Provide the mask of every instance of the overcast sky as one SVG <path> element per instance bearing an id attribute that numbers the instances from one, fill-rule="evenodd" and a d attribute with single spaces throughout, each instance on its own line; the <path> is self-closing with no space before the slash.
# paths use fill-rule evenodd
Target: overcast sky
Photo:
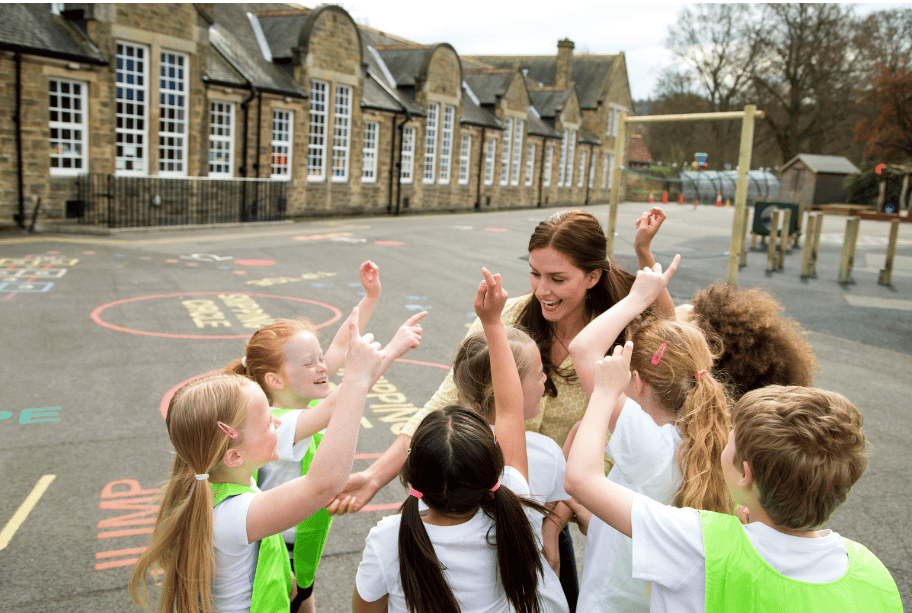
<path id="1" fill-rule="evenodd" d="M 423 44 L 448 42 L 462 55 L 556 55 L 558 39 L 569 38 L 575 43 L 574 54 L 625 54 L 632 95 L 635 100 L 649 98 L 663 69 L 672 65 L 675 59 L 665 47 L 667 36 L 683 7 L 694 3 L 629 2 L 578 0 L 459 0 L 443 3 L 420 0 L 347 0 L 339 2 L 358 23 Z M 912 4 L 879 4 L 857 4 L 858 12 Z"/>

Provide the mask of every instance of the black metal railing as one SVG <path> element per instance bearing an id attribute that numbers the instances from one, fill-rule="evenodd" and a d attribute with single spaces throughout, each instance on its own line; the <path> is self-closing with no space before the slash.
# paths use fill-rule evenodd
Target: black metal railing
<path id="1" fill-rule="evenodd" d="M 202 178 L 122 177 L 104 174 L 87 174 L 77 177 L 77 199 L 80 223 L 106 226 L 112 228 L 185 225 L 285 220 L 287 206 L 286 187 L 288 182 L 265 179 L 218 179 Z"/>

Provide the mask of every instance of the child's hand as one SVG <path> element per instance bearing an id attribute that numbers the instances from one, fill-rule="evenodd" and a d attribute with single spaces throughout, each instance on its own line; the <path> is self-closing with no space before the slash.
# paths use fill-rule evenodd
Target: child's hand
<path id="1" fill-rule="evenodd" d="M 492 275 L 486 268 L 482 268 L 482 272 L 484 279 L 480 284 L 475 298 L 474 305 L 475 311 L 483 325 L 494 323 L 500 321 L 500 317 L 506 302 L 508 295 L 502 286 L 500 274 Z"/>
<path id="2" fill-rule="evenodd" d="M 680 254 L 677 254 L 669 266 L 667 270 L 663 272 L 661 264 L 657 263 L 651 268 L 644 268 L 637 271 L 635 281 L 629 293 L 633 297 L 641 301 L 642 308 L 644 309 L 653 304 L 665 288 L 678 267 L 680 260 Z"/>
<path id="3" fill-rule="evenodd" d="M 612 355 L 596 362 L 594 371 L 595 389 L 611 395 L 620 395 L 626 388 L 631 377 L 630 368 L 630 362 L 634 343 L 628 340 L 623 347 L 616 345 Z"/>
<path id="4" fill-rule="evenodd" d="M 636 222 L 636 232 L 634 240 L 634 247 L 636 251 L 648 251 L 651 247 L 651 242 L 666 218 L 665 212 L 660 207 L 653 207 L 648 211 L 644 212 Z"/>
<path id="5" fill-rule="evenodd" d="M 356 306 L 348 323 L 349 327 L 350 343 L 345 355 L 345 379 L 358 379 L 363 378 L 371 384 L 378 375 L 385 352 L 380 350 L 380 344 L 374 341 L 373 334 L 368 333 L 361 337 L 358 332 L 358 309 Z"/>
<path id="6" fill-rule="evenodd" d="M 381 285 L 379 275 L 379 266 L 368 260 L 361 264 L 359 270 L 361 283 L 365 290 L 367 297 L 375 299 L 379 297 L 381 292 Z"/>
<path id="7" fill-rule="evenodd" d="M 392 355 L 394 359 L 400 357 L 411 349 L 417 348 L 420 344 L 422 333 L 422 329 L 419 320 L 427 315 L 427 311 L 423 311 L 412 316 L 403 324 L 399 328 L 393 338 L 385 348 L 386 352 Z"/>

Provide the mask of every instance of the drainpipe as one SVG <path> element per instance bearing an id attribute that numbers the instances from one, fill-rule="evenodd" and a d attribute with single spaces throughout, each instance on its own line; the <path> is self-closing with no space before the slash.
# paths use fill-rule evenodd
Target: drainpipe
<path id="1" fill-rule="evenodd" d="M 482 126 L 480 149 L 480 153 L 478 163 L 478 167 L 476 191 L 476 196 L 475 209 L 480 211 L 481 205 L 480 201 L 482 181 L 483 179 L 482 174 L 483 162 L 486 150 L 486 142 L 485 138 L 486 134 L 486 127 Z"/>
<path id="2" fill-rule="evenodd" d="M 248 169 L 247 165 L 248 157 L 248 131 L 249 109 L 249 104 L 257 94 L 257 88 L 250 83 L 250 96 L 241 103 L 241 107 L 244 113 L 242 147 L 243 163 L 239 168 L 239 172 L 242 177 L 246 178 L 248 174 Z"/>
<path id="3" fill-rule="evenodd" d="M 395 215 L 398 216 L 400 212 L 401 198 L 401 171 L 402 149 L 404 142 L 403 134 L 405 125 L 411 118 L 411 114 L 408 108 L 405 108 L 405 117 L 398 127 L 400 139 L 400 144 L 398 152 L 398 159 L 395 168 L 398 169 L 397 178 L 396 200 Z M 414 157 L 413 155 L 413 182 L 414 180 Z"/>
<path id="4" fill-rule="evenodd" d="M 391 125 L 392 129 L 391 134 L 390 161 L 390 170 L 388 182 L 388 199 L 387 212 L 391 214 L 393 207 L 393 197 L 394 173 L 397 169 L 396 164 L 396 145 L 397 117 L 401 114 L 397 111 L 393 113 Z M 377 171 L 379 173 L 379 164 Z"/>
<path id="5" fill-rule="evenodd" d="M 544 175 L 545 159 L 548 147 L 547 143 L 547 139 L 543 137 L 542 142 L 542 148 L 538 188 L 538 196 L 537 207 L 541 208 L 542 206 L 543 185 Z"/>
<path id="6" fill-rule="evenodd" d="M 14 57 L 16 68 L 15 91 L 15 108 L 13 119 L 16 126 L 17 173 L 18 189 L 18 213 L 13 216 L 18 228 L 24 230 L 25 228 L 24 189 L 24 170 L 22 136 L 22 123 L 21 112 L 22 104 L 21 100 L 22 96 L 21 69 L 22 61 L 22 57 L 21 53 L 15 52 Z"/>
<path id="7" fill-rule="evenodd" d="M 590 150 L 587 163 L 586 173 L 584 177 L 586 188 L 585 205 L 589 205 L 590 187 L 590 174 L 593 161 L 594 145 L 590 145 Z"/>

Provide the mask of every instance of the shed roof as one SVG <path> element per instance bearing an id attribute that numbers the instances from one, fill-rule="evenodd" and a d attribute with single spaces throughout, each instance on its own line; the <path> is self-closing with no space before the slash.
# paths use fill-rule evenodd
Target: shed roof
<path id="1" fill-rule="evenodd" d="M 853 163 L 843 156 L 831 156 L 811 154 L 799 154 L 783 165 L 782 170 L 784 172 L 799 160 L 810 169 L 813 173 L 842 174 L 850 174 L 859 173 L 860 171 Z"/>
<path id="2" fill-rule="evenodd" d="M 638 134 L 630 134 L 629 151 L 629 160 L 633 162 L 652 163 L 654 160 L 642 136 Z"/>

